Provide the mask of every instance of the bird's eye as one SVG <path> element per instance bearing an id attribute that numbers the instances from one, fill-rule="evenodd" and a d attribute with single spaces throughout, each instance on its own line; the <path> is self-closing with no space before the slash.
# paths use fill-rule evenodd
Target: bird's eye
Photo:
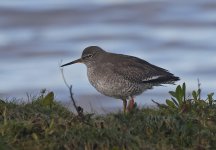
<path id="1" fill-rule="evenodd" d="M 89 54 L 85 56 L 85 58 L 89 58 L 93 56 L 92 54 Z"/>

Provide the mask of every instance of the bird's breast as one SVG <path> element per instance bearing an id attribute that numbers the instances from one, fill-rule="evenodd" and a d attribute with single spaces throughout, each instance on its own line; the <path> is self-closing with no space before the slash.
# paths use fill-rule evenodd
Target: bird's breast
<path id="1" fill-rule="evenodd" d="M 138 95 L 139 94 L 144 90 L 141 85 L 138 85 L 127 80 L 122 76 L 111 71 L 103 70 L 102 72 L 97 70 L 97 69 L 92 68 L 88 68 L 87 71 L 89 81 L 94 88 L 101 93 L 107 96 L 118 98 L 120 99 L 129 97 L 130 96 Z"/>
<path id="2" fill-rule="evenodd" d="M 110 76 L 109 75 L 105 73 L 104 74 L 99 71 L 96 69 L 92 68 L 88 68 L 87 71 L 89 81 L 94 88 L 101 93 L 105 95 L 107 95 L 112 92 L 113 87 L 114 88 L 112 83 L 112 79 L 108 77 Z"/>

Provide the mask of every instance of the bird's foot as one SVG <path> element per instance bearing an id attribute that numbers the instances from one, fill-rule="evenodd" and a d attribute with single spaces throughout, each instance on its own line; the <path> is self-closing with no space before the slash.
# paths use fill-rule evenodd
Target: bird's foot
<path id="1" fill-rule="evenodd" d="M 131 101 L 130 99 L 127 107 L 127 111 L 130 112 L 135 108 L 135 102 L 133 98 L 134 97 L 131 97 Z"/>

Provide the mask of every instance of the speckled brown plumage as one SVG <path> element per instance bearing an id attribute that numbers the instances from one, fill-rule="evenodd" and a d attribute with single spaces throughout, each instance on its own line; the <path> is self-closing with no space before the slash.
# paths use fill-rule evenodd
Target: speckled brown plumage
<path id="1" fill-rule="evenodd" d="M 136 57 L 120 54 L 110 53 L 105 51 L 97 46 L 91 46 L 86 48 L 85 48 L 80 59 L 73 61 L 62 66 L 66 66 L 72 64 L 80 62 L 80 63 L 84 63 L 87 67 L 87 72 L 89 81 L 96 90 L 105 95 L 108 96 L 123 100 L 124 108 L 124 112 L 126 111 L 127 99 L 134 96 L 138 95 L 145 91 L 145 90 L 150 89 L 154 86 L 158 86 L 162 84 L 172 84 L 180 78 L 173 75 L 173 74 L 164 69 L 157 66 L 151 64 L 146 61 Z"/>

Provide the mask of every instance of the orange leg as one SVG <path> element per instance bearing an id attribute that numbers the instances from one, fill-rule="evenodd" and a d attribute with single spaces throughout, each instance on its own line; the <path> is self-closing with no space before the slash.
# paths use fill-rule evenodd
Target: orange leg
<path id="1" fill-rule="evenodd" d="M 129 113 L 134 107 L 135 102 L 132 96 L 131 97 L 131 101 L 130 99 L 127 109 Z"/>

